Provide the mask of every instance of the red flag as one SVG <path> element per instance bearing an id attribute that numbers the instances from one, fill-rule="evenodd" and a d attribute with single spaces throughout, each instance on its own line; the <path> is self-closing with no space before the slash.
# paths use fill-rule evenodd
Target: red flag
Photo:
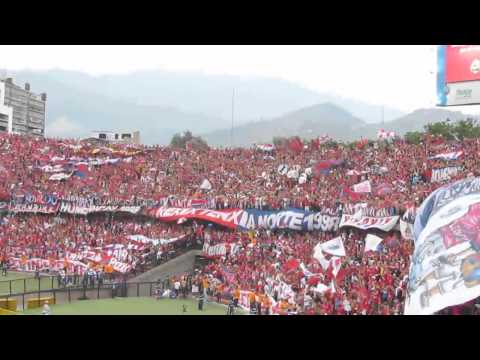
<path id="1" fill-rule="evenodd" d="M 343 189 L 344 194 L 345 194 L 353 200 L 356 201 L 360 199 L 360 195 L 357 193 L 349 189 L 349 187 L 345 186 Z"/>
<path id="2" fill-rule="evenodd" d="M 296 259 L 292 258 L 292 259 L 286 262 L 285 265 L 286 270 L 289 271 L 295 270 L 299 267 L 299 263 Z"/>
<path id="3" fill-rule="evenodd" d="M 300 153 L 303 149 L 304 146 L 302 141 L 297 137 L 295 137 L 291 139 L 289 143 L 289 149 L 294 152 L 296 153 Z"/>

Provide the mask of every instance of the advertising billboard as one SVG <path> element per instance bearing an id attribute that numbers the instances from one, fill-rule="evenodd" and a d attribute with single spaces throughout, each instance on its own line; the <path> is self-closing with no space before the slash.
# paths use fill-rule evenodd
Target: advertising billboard
<path id="1" fill-rule="evenodd" d="M 480 45 L 439 45 L 437 51 L 438 68 L 437 75 L 437 105 L 442 106 L 467 105 L 480 104 Z"/>

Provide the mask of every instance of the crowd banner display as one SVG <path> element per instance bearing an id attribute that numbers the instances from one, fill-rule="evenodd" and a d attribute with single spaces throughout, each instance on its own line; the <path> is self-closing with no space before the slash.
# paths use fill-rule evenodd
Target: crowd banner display
<path id="1" fill-rule="evenodd" d="M 190 208 L 174 208 L 161 207 L 157 208 L 144 208 L 143 213 L 165 222 L 176 221 L 183 218 L 188 219 L 195 219 L 207 221 L 233 229 L 240 229 L 244 230 L 253 229 L 267 229 L 271 230 L 280 229 L 288 229 L 302 231 L 334 231 L 338 230 L 340 218 L 338 216 L 326 215 L 319 212 L 308 212 L 298 209 L 294 209 L 279 211 L 264 211 L 253 209 L 231 209 L 218 211 L 214 210 Z"/>
<path id="2" fill-rule="evenodd" d="M 410 315 L 423 315 L 432 314 L 447 307 L 463 304 L 480 296 L 480 239 L 478 235 L 480 226 L 480 177 L 469 179 L 461 180 L 440 188 L 435 191 L 426 199 L 418 210 L 414 225 L 415 248 L 412 257 L 409 276 L 409 283 L 404 313 Z"/>
<path id="3" fill-rule="evenodd" d="M 392 230 L 396 225 L 399 219 L 399 216 L 377 217 L 358 216 L 343 214 L 340 223 L 340 227 L 354 227 L 359 229 L 366 230 L 374 228 L 387 232 Z"/>
<path id="4" fill-rule="evenodd" d="M 453 167 L 448 167 L 436 169 L 432 169 L 431 182 L 440 182 L 449 180 L 457 175 L 460 170 L 461 172 L 462 168 L 460 167 L 455 166 Z"/>

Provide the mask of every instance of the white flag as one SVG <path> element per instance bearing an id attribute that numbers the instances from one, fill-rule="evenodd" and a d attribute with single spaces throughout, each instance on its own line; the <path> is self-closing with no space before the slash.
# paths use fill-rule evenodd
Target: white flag
<path id="1" fill-rule="evenodd" d="M 334 282 L 332 279 L 330 286 L 330 290 L 332 294 L 336 293 L 335 284 L 334 286 Z"/>
<path id="2" fill-rule="evenodd" d="M 340 269 L 342 264 L 341 259 L 340 257 L 333 257 L 331 258 L 332 270 L 332 274 L 336 277 Z"/>
<path id="3" fill-rule="evenodd" d="M 200 184 L 200 189 L 205 190 L 211 190 L 212 188 L 212 186 L 208 179 L 204 179 L 201 185 Z"/>
<path id="4" fill-rule="evenodd" d="M 308 277 L 314 275 L 314 274 L 307 269 L 303 262 L 300 265 L 300 267 L 305 276 Z"/>
<path id="5" fill-rule="evenodd" d="M 376 251 L 378 246 L 383 240 L 383 239 L 377 236 L 370 234 L 368 234 L 365 239 L 365 247 L 364 252 L 371 251 Z"/>
<path id="6" fill-rule="evenodd" d="M 353 191 L 359 193 L 369 193 L 372 191 L 371 186 L 371 184 L 369 180 L 367 180 L 365 181 L 360 183 L 353 186 Z"/>
<path id="7" fill-rule="evenodd" d="M 314 291 L 319 293 L 321 294 L 329 290 L 330 288 L 327 286 L 321 283 L 318 283 L 316 287 L 315 286 Z"/>
<path id="8" fill-rule="evenodd" d="M 319 243 L 315 246 L 314 251 L 314 253 L 313 257 L 318 260 L 323 269 L 326 270 L 328 269 L 330 262 L 325 258 L 323 253 L 322 250 L 321 243 Z"/>
<path id="9" fill-rule="evenodd" d="M 49 180 L 54 180 L 58 181 L 70 178 L 72 174 L 60 173 L 56 174 L 55 174 L 51 176 L 50 176 Z"/>
<path id="10" fill-rule="evenodd" d="M 331 255 L 338 256 L 343 257 L 341 256 L 346 256 L 346 254 L 342 239 L 340 236 L 329 241 L 322 243 L 321 246 L 322 251 Z"/>

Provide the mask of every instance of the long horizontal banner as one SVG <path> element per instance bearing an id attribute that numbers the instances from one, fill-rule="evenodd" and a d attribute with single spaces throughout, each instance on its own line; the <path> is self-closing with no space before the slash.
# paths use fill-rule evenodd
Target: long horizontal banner
<path id="1" fill-rule="evenodd" d="M 166 222 L 175 221 L 182 219 L 193 219 L 202 220 L 225 226 L 232 229 L 268 229 L 272 230 L 277 229 L 288 229 L 302 231 L 334 231 L 338 229 L 340 218 L 335 216 L 327 215 L 320 213 L 307 212 L 296 209 L 281 211 L 263 211 L 252 209 L 243 210 L 241 209 L 232 209 L 219 211 L 193 208 L 188 209 L 178 208 L 169 208 L 162 207 L 151 209 L 144 209 L 144 214 Z"/>
<path id="2" fill-rule="evenodd" d="M 359 229 L 366 230 L 373 228 L 379 229 L 387 232 L 393 229 L 399 220 L 399 216 L 379 217 L 366 217 L 368 216 L 357 217 L 354 215 L 347 215 L 343 214 L 341 220 L 340 227 L 354 227 Z"/>
<path id="3" fill-rule="evenodd" d="M 59 209 L 60 212 L 65 213 L 81 215 L 86 215 L 91 213 L 100 212 L 128 212 L 133 214 L 137 214 L 141 208 L 137 206 L 104 206 L 94 205 L 82 206 L 78 206 L 74 203 L 62 202 Z"/>

